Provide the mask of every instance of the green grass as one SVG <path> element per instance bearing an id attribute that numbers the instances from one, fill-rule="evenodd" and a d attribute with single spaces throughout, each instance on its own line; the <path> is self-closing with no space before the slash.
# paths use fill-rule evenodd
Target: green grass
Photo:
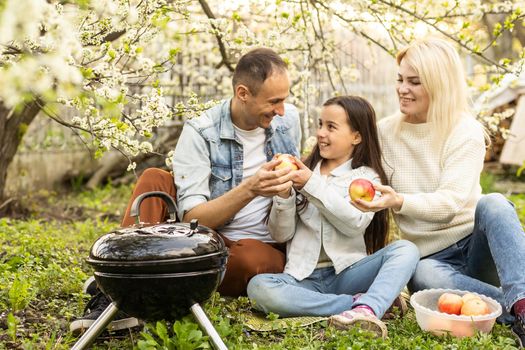
<path id="1" fill-rule="evenodd" d="M 480 178 L 480 184 L 482 189 L 482 193 L 488 193 L 495 192 L 494 185 L 494 184 L 496 180 L 496 175 L 492 174 L 493 173 L 482 172 Z"/>
<path id="2" fill-rule="evenodd" d="M 519 217 L 523 225 L 524 223 L 525 225 L 525 194 L 517 194 L 515 195 L 511 195 L 509 198 L 514 204 Z"/>
<path id="3" fill-rule="evenodd" d="M 96 191 L 67 194 L 47 194 L 33 205 L 33 216 L 22 220 L 5 218 L 0 219 L 0 349 L 69 349 L 77 340 L 68 333 L 69 322 L 76 316 L 81 315 L 88 296 L 81 294 L 81 287 L 85 279 L 91 274 L 91 270 L 84 260 L 96 238 L 116 227 L 130 191 L 129 187 L 112 188 L 108 186 Z M 417 325 L 412 310 L 406 317 L 388 322 L 389 336 L 387 340 L 379 340 L 360 330 L 337 331 L 327 327 L 325 321 L 310 326 L 263 333 L 250 331 L 244 324 L 245 312 L 252 306 L 246 297 L 227 301 L 216 294 L 204 307 L 217 330 L 230 349 L 499 349 L 514 349 L 514 341 L 507 327 L 497 324 L 491 334 L 462 339 L 436 337 L 421 331 Z M 93 349 L 205 349 L 212 347 L 190 315 L 189 316 L 177 321 L 161 321 L 147 325 L 144 330 L 125 334 L 104 335 L 99 337 Z M 521 220 L 525 222 L 525 195 L 516 195 L 511 198 L 516 204 Z"/>

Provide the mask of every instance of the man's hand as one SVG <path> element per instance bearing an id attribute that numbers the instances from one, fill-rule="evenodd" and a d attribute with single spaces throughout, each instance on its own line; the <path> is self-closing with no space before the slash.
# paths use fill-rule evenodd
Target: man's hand
<path id="1" fill-rule="evenodd" d="M 199 219 L 200 223 L 213 229 L 219 228 L 232 218 L 251 201 L 257 196 L 271 197 L 280 193 L 289 192 L 292 185 L 290 170 L 289 168 L 277 170 L 273 170 L 281 161 L 275 160 L 266 163 L 252 176 L 242 181 L 240 185 L 232 189 L 221 196 L 214 199 L 198 205 L 184 214 L 183 222 L 188 222 L 195 218 Z"/>
<path id="2" fill-rule="evenodd" d="M 401 209 L 403 202 L 403 196 L 397 193 L 389 186 L 374 184 L 374 189 L 380 192 L 381 196 L 377 199 L 375 199 L 370 202 L 361 199 L 357 199 L 351 202 L 355 207 L 364 212 L 377 212 L 386 209 L 391 208 L 397 211 Z"/>
<path id="3" fill-rule="evenodd" d="M 244 182 L 244 184 L 251 193 L 255 196 L 260 196 L 269 197 L 280 194 L 284 194 L 287 190 L 289 192 L 292 185 L 291 177 L 293 172 L 290 168 L 286 168 L 278 170 L 274 170 L 275 166 L 281 163 L 281 160 L 272 160 L 266 163 L 251 177 Z"/>

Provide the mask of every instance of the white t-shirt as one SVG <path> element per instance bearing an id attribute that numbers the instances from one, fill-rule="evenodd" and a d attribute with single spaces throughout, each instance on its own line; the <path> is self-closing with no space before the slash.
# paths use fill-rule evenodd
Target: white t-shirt
<path id="1" fill-rule="evenodd" d="M 273 198 L 267 197 L 257 196 L 236 214 L 231 222 L 227 225 L 220 229 L 221 234 L 233 241 L 250 238 L 257 239 L 266 242 L 274 242 L 269 233 L 267 225 L 264 220 L 269 210 Z M 254 175 L 257 171 L 267 160 L 264 150 L 265 140 L 265 130 L 262 128 L 258 128 L 248 131 L 240 129 L 234 125 L 235 131 L 237 137 L 243 145 L 243 180 Z"/>

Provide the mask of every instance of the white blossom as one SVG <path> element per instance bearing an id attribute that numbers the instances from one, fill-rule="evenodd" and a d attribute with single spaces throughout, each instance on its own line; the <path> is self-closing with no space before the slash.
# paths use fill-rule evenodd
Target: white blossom
<path id="1" fill-rule="evenodd" d="M 128 171 L 135 170 L 137 165 L 136 162 L 132 162 L 128 165 L 127 170 Z"/>
<path id="2" fill-rule="evenodd" d="M 477 26 L 486 10 L 508 14 L 524 7 L 523 1 L 500 1 L 492 4 L 479 0 L 467 0 L 459 2 L 430 2 L 424 6 L 413 0 L 395 2 L 398 7 L 387 7 L 383 2 L 357 1 L 326 1 L 328 9 L 316 8 L 309 2 L 262 0 L 238 2 L 209 0 L 217 18 L 210 20 L 197 2 L 174 0 L 90 0 L 81 7 L 74 2 L 60 2 L 56 0 L 4 0 L 0 10 L 0 100 L 7 108 L 13 108 L 36 97 L 49 104 L 57 102 L 73 111 L 74 117 L 67 121 L 73 127 L 81 130 L 101 152 L 116 147 L 130 157 L 143 152 L 152 152 L 156 147 L 151 137 L 157 129 L 172 121 L 195 117 L 224 97 L 231 96 L 231 70 L 240 56 L 255 46 L 273 47 L 288 63 L 292 85 L 289 101 L 310 112 L 305 121 L 314 126 L 317 106 L 307 101 L 318 101 L 322 89 L 333 94 L 351 90 L 352 83 L 362 80 L 362 69 L 373 70 L 378 63 L 374 57 L 365 58 L 361 68 L 351 64 L 340 64 L 342 58 L 354 54 L 347 51 L 346 44 L 362 33 L 391 52 L 421 34 L 436 33 L 436 28 L 461 37 L 457 39 L 467 47 L 481 47 L 489 41 L 489 35 Z M 488 127 L 495 130 L 499 127 L 497 121 L 509 114 L 479 116 Z M 508 63 L 509 71 L 520 72 L 525 64 L 523 58 Z M 451 16 L 433 26 L 425 18 L 437 18 L 447 14 Z M 226 57 L 222 56 L 217 44 L 218 37 L 224 46 Z M 409 17 L 398 6 L 416 13 L 417 18 Z M 489 67 L 483 73 L 497 72 L 499 68 Z"/>

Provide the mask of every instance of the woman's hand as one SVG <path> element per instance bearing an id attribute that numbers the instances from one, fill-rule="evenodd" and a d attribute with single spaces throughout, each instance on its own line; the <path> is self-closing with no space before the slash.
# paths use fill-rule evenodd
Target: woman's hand
<path id="1" fill-rule="evenodd" d="M 382 194 L 380 197 L 369 202 L 361 199 L 357 199 L 351 202 L 355 207 L 364 212 L 377 212 L 386 209 L 391 208 L 396 211 L 400 210 L 402 206 L 403 202 L 403 196 L 397 193 L 389 186 L 374 184 L 374 189 Z"/>
<path id="2" fill-rule="evenodd" d="M 303 188 L 306 183 L 310 178 L 312 175 L 312 170 L 309 169 L 301 160 L 296 157 L 294 157 L 297 165 L 299 169 L 292 172 L 291 175 L 291 179 L 293 183 L 293 187 L 297 190 L 299 190 Z"/>

